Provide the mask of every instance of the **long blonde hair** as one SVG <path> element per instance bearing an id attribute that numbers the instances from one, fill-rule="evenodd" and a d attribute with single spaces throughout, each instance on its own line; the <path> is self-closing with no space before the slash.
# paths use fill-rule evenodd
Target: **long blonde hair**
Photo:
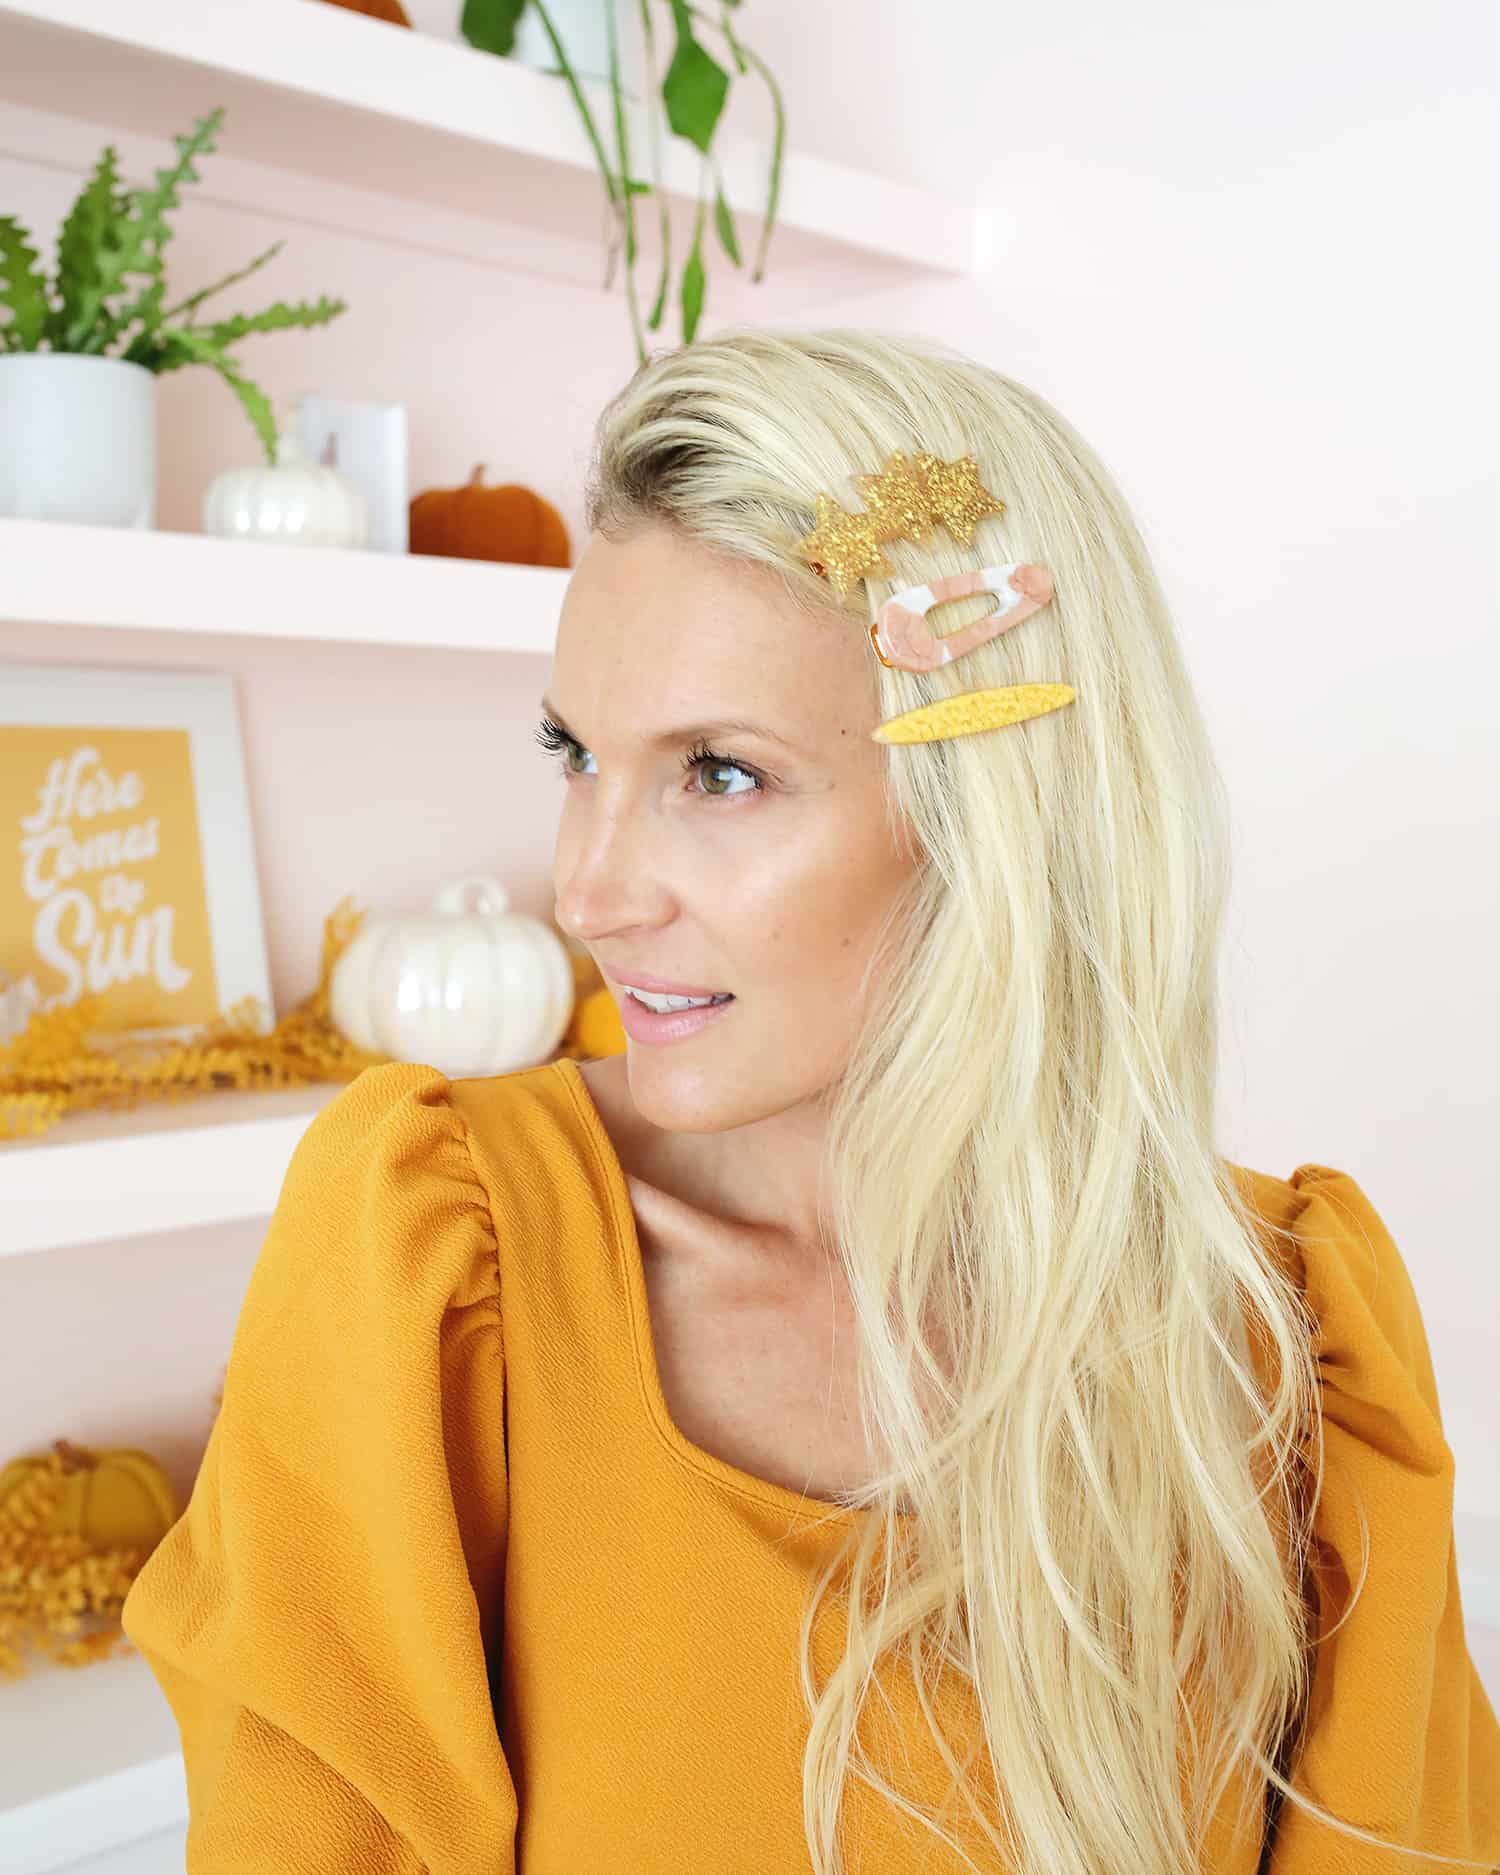
<path id="1" fill-rule="evenodd" d="M 1230 1164 L 1214 1152 L 1217 950 L 1229 883 L 1224 792 L 1162 590 L 1124 499 L 1092 449 L 1044 399 L 998 371 L 916 335 L 740 327 L 648 359 L 601 413 L 587 487 L 587 527 L 615 538 L 656 522 L 782 574 L 789 607 L 839 628 L 865 630 L 895 588 L 992 563 L 1042 561 L 1056 576 L 1056 598 L 1022 627 L 927 675 L 869 664 L 873 722 L 960 691 L 1024 682 L 1070 683 L 1077 699 L 1061 711 L 999 731 L 888 749 L 888 811 L 920 837 L 924 861 L 890 915 L 871 970 L 870 1018 L 828 1103 L 827 1226 L 847 1274 L 860 1337 L 860 1405 L 871 1447 L 890 1464 L 847 1504 L 869 1510 L 819 1575 L 801 1627 L 799 1671 L 810 1722 L 803 1761 L 804 1826 L 815 1875 L 843 1875 L 839 1818 L 846 1777 L 856 1775 L 979 1869 L 944 1823 L 886 1780 L 856 1732 L 878 1659 L 905 1661 L 939 1750 L 981 1839 L 1018 1875 L 1177 1875 L 1196 1866 L 1211 1814 L 1239 1776 L 1236 1827 L 1260 1830 L 1290 1801 L 1362 1841 L 1386 1845 L 1295 1792 L 1285 1775 L 1306 1709 L 1313 1608 L 1305 1573 L 1322 1458 L 1311 1320 Z M 977 458 L 982 482 L 1008 505 L 963 548 L 937 529 L 924 544 L 885 543 L 894 579 L 867 582 L 844 602 L 794 553 L 821 490 L 855 510 L 851 473 L 878 470 L 895 450 Z M 936 1722 L 931 1701 L 945 1666 L 973 1684 L 998 1805 L 993 1815 Z M 810 1643 L 821 1603 L 847 1590 L 847 1648 L 825 1685 L 816 1684 Z M 948 631 L 991 609 L 983 595 L 944 607 Z M 916 1543 L 903 1543 L 897 1509 L 913 1506 Z"/>

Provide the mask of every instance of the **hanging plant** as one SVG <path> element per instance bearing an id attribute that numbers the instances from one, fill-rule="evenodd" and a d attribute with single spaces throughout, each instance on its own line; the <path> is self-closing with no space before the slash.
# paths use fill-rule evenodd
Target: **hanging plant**
<path id="1" fill-rule="evenodd" d="M 668 0 L 675 37 L 673 53 L 659 91 L 670 131 L 693 144 L 703 158 L 692 238 L 677 286 L 683 344 L 692 342 L 702 315 L 707 284 L 703 239 L 711 193 L 716 236 L 733 266 L 742 266 L 740 249 L 713 142 L 730 90 L 731 76 L 694 33 L 695 19 L 723 36 L 739 76 L 753 69 L 766 85 L 773 105 L 774 127 L 762 234 L 750 277 L 756 285 L 764 279 L 766 254 L 778 207 L 785 136 L 785 112 L 782 94 L 765 62 L 737 36 L 729 15 L 741 0 L 722 0 L 718 19 L 683 0 Z M 550 42 L 599 165 L 616 226 L 604 284 L 610 285 L 615 257 L 623 244 L 626 266 L 626 295 L 639 362 L 647 357 L 634 271 L 638 253 L 634 198 L 654 192 L 658 203 L 661 253 L 654 299 L 644 329 L 660 329 L 672 280 L 671 227 L 662 183 L 658 118 L 654 105 L 650 115 L 652 181 L 633 176 L 626 125 L 614 6 L 604 0 L 609 49 L 609 78 L 615 148 L 612 162 L 568 54 L 542 0 L 465 0 L 460 30 L 472 46 L 504 57 L 513 51 L 517 24 L 528 6 L 533 7 Z M 655 37 L 651 0 L 638 0 L 648 86 L 657 92 Z"/>

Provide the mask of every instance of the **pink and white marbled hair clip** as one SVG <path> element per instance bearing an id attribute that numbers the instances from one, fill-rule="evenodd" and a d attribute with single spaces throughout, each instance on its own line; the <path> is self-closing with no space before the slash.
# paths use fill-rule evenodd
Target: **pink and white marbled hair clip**
<path id="1" fill-rule="evenodd" d="M 870 639 L 877 655 L 886 666 L 920 673 L 942 667 L 1025 620 L 1053 597 L 1055 586 L 1050 569 L 1035 562 L 990 566 L 900 590 L 883 603 L 878 618 L 870 628 Z M 934 634 L 926 617 L 935 604 L 982 592 L 993 593 L 1001 602 L 991 613 L 945 637 Z"/>

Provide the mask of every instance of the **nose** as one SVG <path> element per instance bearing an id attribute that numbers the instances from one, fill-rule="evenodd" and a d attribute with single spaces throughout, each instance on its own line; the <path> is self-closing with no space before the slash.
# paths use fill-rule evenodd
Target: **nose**
<path id="1" fill-rule="evenodd" d="M 622 929 L 651 923 L 661 916 L 662 891 L 657 864 L 652 855 L 653 840 L 643 815 L 609 811 L 597 806 L 580 810 L 560 827 L 554 864 L 554 916 L 559 927 L 586 945 Z"/>

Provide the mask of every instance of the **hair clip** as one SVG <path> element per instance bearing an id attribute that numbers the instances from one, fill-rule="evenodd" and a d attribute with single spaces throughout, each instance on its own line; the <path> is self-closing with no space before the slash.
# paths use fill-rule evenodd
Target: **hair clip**
<path id="1" fill-rule="evenodd" d="M 1008 563 L 945 577 L 932 583 L 904 588 L 888 598 L 869 632 L 877 656 L 887 667 L 919 672 L 940 668 L 1023 621 L 1051 599 L 1055 588 L 1051 570 L 1037 563 Z M 1002 602 L 991 612 L 947 637 L 935 636 L 925 619 L 933 605 L 982 592 L 992 593 Z"/>
<path id="2" fill-rule="evenodd" d="M 919 544 L 927 539 L 934 524 L 940 522 L 960 545 L 971 545 L 975 525 L 983 516 L 1002 513 L 1005 505 L 981 486 L 976 459 L 967 455 L 947 463 L 927 453 L 918 453 L 909 465 L 904 453 L 896 451 L 878 474 L 853 476 L 868 511 L 851 515 L 824 493 L 815 497 L 816 527 L 796 544 L 798 553 L 844 597 L 860 578 L 891 576 L 892 570 L 879 552 L 880 542 L 905 537 Z"/>
<path id="3" fill-rule="evenodd" d="M 893 571 L 879 552 L 880 542 L 900 537 L 921 544 L 939 521 L 963 546 L 971 544 L 976 522 L 1006 506 L 981 485 L 976 460 L 969 454 L 948 463 L 919 452 L 909 465 L 903 452 L 894 452 L 877 475 L 854 475 L 868 511 L 850 515 L 824 493 L 816 496 L 816 528 L 797 543 L 798 553 L 843 596 L 862 578 L 890 577 Z M 1051 570 L 1037 563 L 1006 563 L 904 588 L 885 601 L 869 634 L 876 655 L 886 667 L 925 672 L 940 668 L 1025 620 L 1053 597 L 1055 584 Z M 1066 684 L 1022 684 L 952 696 L 887 720 L 871 732 L 872 738 L 894 744 L 929 741 L 1000 727 L 1055 710 L 1073 701 L 1076 692 Z M 988 591 L 1001 601 L 991 613 L 945 638 L 932 632 L 926 616 L 936 603 Z"/>
<path id="4" fill-rule="evenodd" d="M 1007 686 L 950 697 L 891 718 L 870 732 L 872 739 L 890 743 L 911 743 L 950 738 L 1004 726 L 1054 711 L 1074 701 L 1076 693 L 1069 685 L 1044 683 Z"/>
<path id="5" fill-rule="evenodd" d="M 1007 563 L 947 577 L 925 585 L 904 588 L 886 601 L 869 633 L 877 656 L 886 667 L 922 672 L 940 668 L 1025 620 L 1052 598 L 1056 586 L 1049 568 L 1037 563 Z M 1056 709 L 1073 700 L 1074 691 L 1066 685 L 1020 685 L 964 694 L 916 709 L 879 725 L 872 738 L 894 743 L 933 740 L 1002 726 Z M 1002 601 L 992 612 L 947 637 L 934 635 L 925 616 L 935 604 L 988 591 Z"/>

